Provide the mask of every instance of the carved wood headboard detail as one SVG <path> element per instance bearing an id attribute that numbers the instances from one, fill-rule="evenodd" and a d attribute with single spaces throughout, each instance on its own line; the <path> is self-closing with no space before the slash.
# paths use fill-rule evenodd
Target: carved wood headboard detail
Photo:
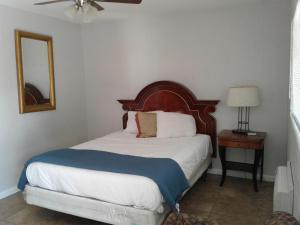
<path id="1" fill-rule="evenodd" d="M 30 83 L 26 82 L 25 85 L 25 101 L 26 105 L 35 105 L 49 103 L 50 101 L 50 99 L 44 98 L 43 94 L 40 91 L 36 86 Z"/>
<path id="2" fill-rule="evenodd" d="M 216 122 L 215 118 L 210 114 L 216 111 L 216 107 L 214 107 L 218 104 L 219 100 L 198 100 L 190 90 L 182 85 L 181 84 L 169 81 L 158 81 L 147 86 L 138 94 L 135 100 L 117 100 L 122 104 L 125 111 L 152 111 L 161 110 L 167 112 L 179 112 L 187 114 L 193 115 L 195 119 L 197 127 L 197 133 L 205 134 L 210 135 L 213 146 L 213 157 L 216 157 Z M 126 112 L 123 117 L 123 127 L 125 130 L 127 122 L 128 116 Z"/>

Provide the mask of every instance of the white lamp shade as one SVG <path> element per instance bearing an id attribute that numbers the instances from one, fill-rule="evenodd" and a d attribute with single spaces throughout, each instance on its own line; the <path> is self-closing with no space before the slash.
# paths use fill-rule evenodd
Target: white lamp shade
<path id="1" fill-rule="evenodd" d="M 64 10 L 64 14 L 71 19 L 74 19 L 76 16 L 78 12 L 78 10 L 75 5 L 72 5 L 68 7 Z"/>
<path id="2" fill-rule="evenodd" d="M 86 4 L 84 7 L 83 11 L 84 11 L 82 18 L 82 21 L 85 23 L 89 23 L 93 21 L 98 15 L 98 10 L 94 7 L 89 4 Z"/>
<path id="3" fill-rule="evenodd" d="M 260 101 L 258 89 L 256 86 L 242 86 L 240 87 L 233 87 L 229 89 L 228 97 L 227 102 L 228 106 L 235 107 L 251 107 L 258 106 L 260 103 Z"/>
<path id="4" fill-rule="evenodd" d="M 84 7 L 79 7 L 79 8 L 75 5 L 70 6 L 66 8 L 64 12 L 66 16 L 73 20 L 73 21 L 78 22 L 90 23 L 91 22 L 98 16 L 98 10 L 94 7 L 92 6 L 88 3 L 87 3 L 82 6 Z"/>

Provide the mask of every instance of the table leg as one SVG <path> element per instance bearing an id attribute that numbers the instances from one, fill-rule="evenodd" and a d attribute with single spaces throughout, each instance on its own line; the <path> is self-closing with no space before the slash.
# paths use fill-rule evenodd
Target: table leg
<path id="1" fill-rule="evenodd" d="M 226 178 L 226 147 L 220 146 L 219 147 L 219 154 L 222 166 L 222 179 L 220 183 L 220 186 L 223 186 L 224 183 Z"/>
<path id="2" fill-rule="evenodd" d="M 208 170 L 208 168 L 203 174 L 201 178 L 205 183 L 207 179 Z"/>
<path id="3" fill-rule="evenodd" d="M 253 183 L 255 192 L 258 192 L 257 179 L 257 170 L 260 162 L 261 156 L 262 151 L 260 150 L 255 150 L 255 158 L 253 168 Z"/>
<path id="4" fill-rule="evenodd" d="M 261 157 L 261 164 L 260 177 L 260 181 L 262 184 L 263 178 L 264 164 L 264 148 L 262 148 L 261 152 L 262 150 Z"/>

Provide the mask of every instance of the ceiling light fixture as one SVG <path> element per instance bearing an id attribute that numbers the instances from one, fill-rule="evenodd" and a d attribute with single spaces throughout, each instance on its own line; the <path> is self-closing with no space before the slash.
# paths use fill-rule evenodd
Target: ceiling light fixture
<path id="1" fill-rule="evenodd" d="M 88 23 L 92 22 L 96 18 L 98 14 L 98 10 L 94 7 L 88 2 L 83 2 L 82 5 L 78 4 L 75 4 L 66 8 L 64 11 L 65 15 L 69 18 L 77 22 L 81 22 Z"/>
<path id="2" fill-rule="evenodd" d="M 140 4 L 143 0 L 47 0 L 49 1 L 36 3 L 33 5 L 44 5 L 56 3 L 67 2 L 73 2 L 73 5 L 72 5 L 64 10 L 65 15 L 71 19 L 77 22 L 83 22 L 88 23 L 93 21 L 97 16 L 99 11 L 101 11 L 105 9 L 97 3 L 100 2 L 100 3 L 104 2 L 117 3 L 136 4 Z"/>

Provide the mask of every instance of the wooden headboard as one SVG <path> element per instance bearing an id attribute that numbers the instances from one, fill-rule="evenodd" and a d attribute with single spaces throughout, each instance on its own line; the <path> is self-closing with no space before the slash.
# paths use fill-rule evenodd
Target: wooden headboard
<path id="1" fill-rule="evenodd" d="M 135 100 L 117 100 L 122 104 L 125 111 L 152 111 L 161 110 L 167 112 L 181 112 L 187 114 L 193 115 L 195 119 L 197 127 L 197 133 L 205 134 L 210 135 L 213 146 L 213 157 L 216 157 L 216 122 L 215 118 L 210 114 L 216 111 L 216 107 L 214 107 L 218 104 L 219 100 L 197 100 L 193 93 L 189 89 L 178 83 L 173 82 L 169 81 L 158 81 L 147 86 L 139 92 Z M 123 117 L 123 127 L 125 130 L 128 118 L 128 114 L 126 112 Z"/>
<path id="2" fill-rule="evenodd" d="M 25 101 L 26 105 L 35 105 L 49 103 L 50 101 L 50 99 L 48 98 L 44 98 L 43 94 L 40 91 L 36 86 L 30 83 L 26 82 L 25 85 Z"/>

